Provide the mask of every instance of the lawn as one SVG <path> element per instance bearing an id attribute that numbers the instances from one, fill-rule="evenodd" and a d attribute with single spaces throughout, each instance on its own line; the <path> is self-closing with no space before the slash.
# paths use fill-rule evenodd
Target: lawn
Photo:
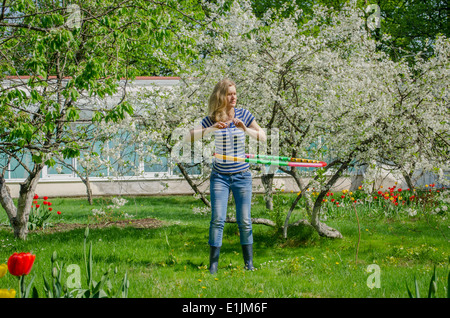
<path id="1" fill-rule="evenodd" d="M 13 252 L 31 252 L 37 256 L 31 272 L 25 279 L 28 283 L 34 275 L 34 284 L 40 297 L 48 297 L 44 291 L 44 275 L 49 282 L 52 278 L 52 255 L 56 250 L 58 266 L 63 262 L 61 282 L 70 281 L 72 272 L 67 270 L 73 263 L 81 268 L 81 284 L 86 285 L 86 274 L 84 259 L 85 226 L 90 225 L 89 234 L 86 240 L 87 246 L 92 242 L 93 279 L 99 281 L 103 273 L 110 267 L 111 290 L 117 289 L 126 273 L 129 283 L 128 298 L 369 298 L 408 298 L 407 284 L 414 294 L 414 278 L 422 297 L 427 297 L 431 277 L 436 267 L 436 297 L 447 297 L 450 247 L 450 224 L 447 212 L 431 213 L 425 208 L 412 217 L 405 209 L 376 211 L 376 206 L 357 205 L 361 237 L 353 208 L 328 206 L 326 223 L 342 233 L 343 239 L 330 239 L 318 236 L 316 232 L 306 227 L 294 227 L 289 229 L 287 241 L 274 227 L 254 224 L 254 261 L 257 271 L 244 271 L 242 256 L 236 224 L 226 224 L 218 274 L 210 275 L 207 268 L 209 259 L 208 232 L 210 214 L 202 213 L 203 203 L 190 196 L 164 196 L 160 197 L 126 197 L 127 202 L 110 214 L 111 198 L 95 198 L 93 206 L 88 205 L 86 200 L 77 198 L 51 198 L 53 212 L 61 210 L 61 214 L 53 213 L 45 230 L 31 230 L 26 241 L 15 240 L 7 223 L 6 214 L 0 209 L 0 264 L 5 263 Z M 274 217 L 265 210 L 262 195 L 254 195 L 253 217 Z M 0 288 L 17 288 L 17 278 L 7 273 L 0 281 Z M 296 194 L 278 193 L 276 203 L 286 204 L 286 210 Z M 159 221 L 151 226 L 132 225 L 135 219 L 153 219 Z M 306 217 L 303 207 L 299 204 L 290 221 Z M 113 224 L 116 219 L 127 220 L 125 227 Z M 58 231 L 60 222 L 67 226 Z M 109 226 L 97 226 L 108 222 Z"/>

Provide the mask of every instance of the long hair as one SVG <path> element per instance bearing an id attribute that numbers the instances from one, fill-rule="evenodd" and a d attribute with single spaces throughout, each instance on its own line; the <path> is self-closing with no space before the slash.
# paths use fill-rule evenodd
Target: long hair
<path id="1" fill-rule="evenodd" d="M 211 95 L 210 96 L 209 101 L 208 114 L 211 119 L 215 122 L 220 121 L 226 117 L 227 97 L 229 87 L 232 86 L 236 87 L 236 84 L 232 80 L 225 78 L 216 84 Z"/>

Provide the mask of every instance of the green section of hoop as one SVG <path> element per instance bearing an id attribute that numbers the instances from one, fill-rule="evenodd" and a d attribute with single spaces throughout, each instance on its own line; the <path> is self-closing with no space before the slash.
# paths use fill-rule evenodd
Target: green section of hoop
<path id="1" fill-rule="evenodd" d="M 284 161 L 277 161 L 260 159 L 252 158 L 247 158 L 246 157 L 245 162 L 251 163 L 262 164 L 267 164 L 283 166 L 287 166 L 289 165 L 288 162 Z"/>
<path id="2" fill-rule="evenodd" d="M 250 159 L 260 159 L 267 160 L 284 161 L 293 162 L 308 163 L 320 163 L 320 161 L 318 160 L 306 159 L 296 158 L 281 156 L 261 155 L 247 155 L 254 157 Z"/>
<path id="3" fill-rule="evenodd" d="M 255 155 L 255 157 L 251 159 L 261 159 L 266 160 L 277 159 L 279 161 L 290 161 L 291 159 L 291 157 L 276 156 L 264 155 Z"/>

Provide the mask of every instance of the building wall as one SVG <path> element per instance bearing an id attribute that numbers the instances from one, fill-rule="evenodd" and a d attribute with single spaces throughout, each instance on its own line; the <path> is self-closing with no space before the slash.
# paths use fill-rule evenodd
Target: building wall
<path id="1" fill-rule="evenodd" d="M 91 181 L 91 185 L 94 196 L 143 196 L 166 195 L 192 195 L 195 193 L 184 178 L 152 179 L 135 179 L 110 181 L 104 180 L 97 180 Z M 56 197 L 86 197 L 86 188 L 83 182 L 79 180 L 61 180 L 57 181 L 53 180 L 41 180 L 37 186 L 36 193 L 41 196 Z M 285 192 L 297 192 L 300 190 L 291 176 L 276 176 L 274 179 L 274 187 L 283 188 Z M 348 189 L 354 190 L 361 184 L 362 178 L 359 176 L 351 178 L 340 178 L 332 190 L 337 191 Z M 19 193 L 20 185 L 20 181 L 6 181 L 13 197 L 17 198 Z M 253 177 L 253 193 L 264 193 L 264 189 L 262 185 L 260 177 Z M 207 181 L 200 186 L 200 190 L 209 193 L 209 182 Z M 303 180 L 307 182 L 308 178 Z"/>
<path id="2" fill-rule="evenodd" d="M 194 192 L 185 179 L 177 176 L 167 176 L 165 177 L 154 177 L 146 178 L 126 177 L 119 179 L 95 178 L 91 181 L 91 186 L 94 196 L 144 196 L 167 195 L 193 195 Z M 86 197 L 86 187 L 81 179 L 74 177 L 63 179 L 40 179 L 36 191 L 37 195 L 52 197 Z M 378 175 L 375 181 L 374 186 L 375 192 L 381 186 L 386 189 L 395 185 L 399 188 L 408 188 L 407 184 L 401 176 L 397 174 L 389 173 L 391 172 Z M 330 191 L 341 191 L 345 189 L 352 191 L 356 190 L 362 183 L 364 177 L 364 173 L 357 173 L 352 176 L 339 178 Z M 294 178 L 286 174 L 277 174 L 274 178 L 273 186 L 277 188 L 283 188 L 285 192 L 298 192 L 299 190 Z M 10 190 L 13 197 L 17 198 L 19 193 L 20 183 L 24 180 L 14 179 L 10 179 L 5 181 Z M 417 187 L 436 182 L 436 176 L 431 176 L 426 174 L 417 180 Z M 253 176 L 253 193 L 264 193 L 264 188 L 261 182 L 260 176 Z M 207 179 L 203 184 L 199 186 L 200 190 L 209 194 L 209 182 Z M 301 179 L 306 185 L 310 179 L 306 177 Z M 444 185 L 439 184 L 435 184 L 439 188 Z M 195 180 L 197 184 L 200 180 Z"/>

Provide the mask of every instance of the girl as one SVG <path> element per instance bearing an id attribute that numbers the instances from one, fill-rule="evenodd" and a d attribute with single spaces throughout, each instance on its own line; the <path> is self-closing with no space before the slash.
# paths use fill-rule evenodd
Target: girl
<path id="1" fill-rule="evenodd" d="M 242 246 L 245 268 L 253 271 L 253 251 L 252 246 L 253 242 L 251 216 L 252 176 L 249 170 L 249 163 L 244 162 L 226 161 L 214 157 L 210 179 L 210 191 L 212 211 L 209 233 L 210 257 L 210 274 L 217 273 L 220 250 L 222 245 L 223 229 L 226 218 L 229 190 L 233 192 L 236 205 L 236 217 L 240 235 L 240 242 Z M 209 114 L 202 120 L 201 125 L 191 130 L 187 137 L 192 142 L 210 133 L 215 133 L 215 154 L 245 158 L 245 134 L 262 142 L 266 141 L 266 134 L 257 123 L 252 115 L 248 110 L 241 108 L 236 108 L 237 98 L 235 83 L 228 79 L 224 79 L 215 85 L 209 100 Z"/>

